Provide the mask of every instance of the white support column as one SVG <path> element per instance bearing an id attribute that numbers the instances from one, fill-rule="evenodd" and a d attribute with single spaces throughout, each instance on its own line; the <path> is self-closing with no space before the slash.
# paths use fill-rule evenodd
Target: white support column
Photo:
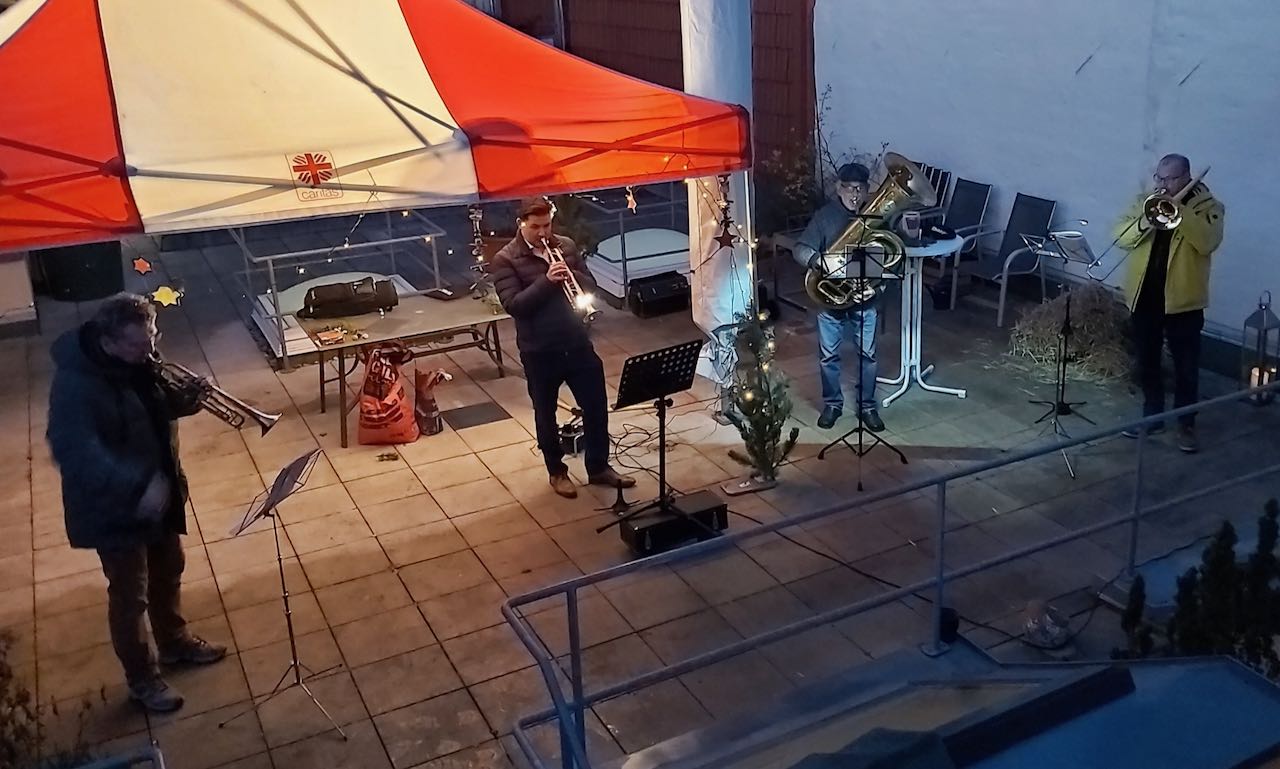
<path id="1" fill-rule="evenodd" d="M 720 184 L 715 177 L 688 180 L 691 275 L 691 302 L 694 321 L 709 338 L 697 373 L 723 386 L 731 383 L 735 358 L 733 351 L 735 315 L 751 313 L 755 303 L 755 287 L 750 243 L 754 236 L 749 210 L 751 196 L 749 172 L 732 174 L 728 187 L 729 213 L 743 241 L 726 248 L 714 239 L 720 234 Z M 751 21 L 752 0 L 681 0 L 684 87 L 691 94 L 740 105 L 752 111 Z"/>

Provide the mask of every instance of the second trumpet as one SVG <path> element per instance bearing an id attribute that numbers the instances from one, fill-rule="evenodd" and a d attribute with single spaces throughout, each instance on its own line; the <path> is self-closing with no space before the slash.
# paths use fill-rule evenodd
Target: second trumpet
<path id="1" fill-rule="evenodd" d="M 577 311 L 583 314 L 583 321 L 589 323 L 596 319 L 601 311 L 596 308 L 594 296 L 590 293 L 583 290 L 571 268 L 566 264 L 568 271 L 568 277 L 561 285 L 572 307 Z M 550 263 L 565 263 L 563 252 L 544 237 L 541 242 Z"/>

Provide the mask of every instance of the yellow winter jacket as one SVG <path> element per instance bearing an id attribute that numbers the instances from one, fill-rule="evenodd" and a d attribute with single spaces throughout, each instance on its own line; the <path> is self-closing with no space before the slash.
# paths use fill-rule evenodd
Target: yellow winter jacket
<path id="1" fill-rule="evenodd" d="M 1165 290 L 1165 313 L 1172 314 L 1204 309 L 1208 303 L 1211 256 L 1222 241 L 1225 215 L 1223 206 L 1201 182 L 1195 188 L 1191 201 L 1182 207 L 1183 221 L 1173 233 L 1170 245 Z M 1116 226 L 1113 234 L 1120 248 L 1130 251 L 1125 284 L 1126 301 L 1131 312 L 1135 309 L 1139 291 L 1146 273 L 1155 236 L 1147 231 L 1147 223 L 1142 214 L 1142 204 L 1146 197 L 1145 193 L 1135 201 Z"/>

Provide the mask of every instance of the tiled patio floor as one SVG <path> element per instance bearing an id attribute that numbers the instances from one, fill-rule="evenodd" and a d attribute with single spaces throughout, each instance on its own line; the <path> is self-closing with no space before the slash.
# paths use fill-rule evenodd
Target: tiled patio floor
<path id="1" fill-rule="evenodd" d="M 188 250 L 156 258 L 156 275 L 129 277 L 135 290 L 180 276 L 188 290 L 181 307 L 162 311 L 163 350 L 243 399 L 286 415 L 267 437 L 231 430 L 204 413 L 183 423 L 183 458 L 192 485 L 184 609 L 196 632 L 229 645 L 232 656 L 219 665 L 170 675 L 188 703 L 171 717 L 144 717 L 125 702 L 118 665 L 106 641 L 105 588 L 94 553 L 69 549 L 63 533 L 58 474 L 44 442 L 51 338 L 89 316 L 92 306 L 41 302 L 43 337 L 0 341 L 0 418 L 5 496 L 0 507 L 0 624 L 16 635 L 15 658 L 41 700 L 73 705 L 85 692 L 105 690 L 106 701 L 90 711 L 85 737 L 109 750 L 153 738 L 172 767 L 503 767 L 518 760 L 509 725 L 546 702 L 543 683 L 497 609 L 505 597 L 629 559 L 615 532 L 595 534 L 613 494 L 592 489 L 570 502 L 553 495 L 533 446 L 531 410 L 520 374 L 501 378 L 481 353 L 434 359 L 456 377 L 440 391 L 442 409 L 496 402 L 510 418 L 428 437 L 401 447 L 338 447 L 335 414 L 320 414 L 313 365 L 279 373 L 270 368 L 204 253 Z M 589 685 L 595 687 L 874 593 L 931 574 L 935 501 L 930 492 L 919 492 L 805 526 L 787 539 L 772 535 L 716 558 L 598 586 L 583 601 Z M 1000 456 L 1041 439 L 1039 408 L 1025 402 L 1050 392 L 1001 363 L 1002 343 L 990 313 L 929 313 L 925 352 L 941 383 L 969 387 L 966 401 L 914 391 L 883 412 L 892 438 L 912 460 L 905 466 L 880 448 L 862 461 L 863 482 L 873 492 Z M 594 755 L 615 756 L 697 727 L 830 670 L 864 661 L 925 638 L 930 606 L 913 598 L 596 707 L 589 739 Z M 1130 503 L 1131 444 L 1115 438 L 1072 453 L 1079 479 L 1070 479 L 1059 455 L 965 479 L 948 490 L 948 564 L 963 566 L 1122 512 Z M 956 583 L 948 598 L 967 618 L 1015 631 L 1028 600 L 1053 599 L 1073 614 L 1089 608 L 1084 589 L 1114 577 L 1127 555 L 1124 531 L 1109 531 Z M 813 429 L 817 396 L 815 340 L 804 318 L 790 313 L 779 335 L 779 360 L 793 376 L 801 441 L 778 489 L 731 501 L 734 530 L 827 504 L 856 501 L 858 465 L 845 450 L 815 458 L 829 434 Z M 265 521 L 234 539 L 227 531 L 284 463 L 319 445 L 324 451 L 306 489 L 282 506 L 282 539 L 301 659 L 319 675 L 312 689 L 351 737 L 341 743 L 297 689 L 220 729 L 218 723 L 273 687 L 289 660 L 272 535 Z M 1171 496 L 1279 453 L 1273 413 L 1241 406 L 1202 422 L 1205 451 L 1190 459 L 1158 440 L 1148 461 L 1155 497 Z M 709 387 L 677 397 L 669 459 L 670 482 L 681 491 L 714 486 L 743 472 L 726 454 L 739 436 L 710 420 Z M 1143 529 L 1139 556 L 1160 555 L 1209 531 L 1220 514 L 1253 518 L 1268 489 L 1253 483 L 1203 504 L 1174 508 Z M 598 323 L 597 346 L 613 386 L 626 356 L 697 336 L 686 315 L 640 321 L 614 310 Z M 1104 425 L 1130 415 L 1135 401 L 1125 388 L 1072 387 L 1090 417 Z M 562 611 L 554 607 L 535 621 L 553 650 L 564 650 Z M 643 410 L 613 416 L 614 435 L 655 424 Z M 882 335 L 880 359 L 893 374 L 897 334 Z M 633 501 L 654 495 L 655 480 L 641 472 Z M 643 447 L 629 453 L 631 461 L 652 468 L 657 454 Z M 995 631 L 977 629 L 971 637 L 992 646 L 1006 643 Z M 1097 625 L 1116 624 L 1105 611 Z"/>

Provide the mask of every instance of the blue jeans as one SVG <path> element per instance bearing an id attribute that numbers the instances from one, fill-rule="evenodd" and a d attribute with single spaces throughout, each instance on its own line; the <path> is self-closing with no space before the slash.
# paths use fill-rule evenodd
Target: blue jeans
<path id="1" fill-rule="evenodd" d="M 870 307 L 858 312 L 850 312 L 834 315 L 828 312 L 818 312 L 817 326 L 820 349 L 820 374 L 824 406 L 843 410 L 844 400 L 840 383 L 840 355 L 841 347 L 847 336 L 854 344 L 859 354 L 857 401 L 860 410 L 875 409 L 877 405 L 875 395 L 877 366 L 876 356 L 877 308 Z"/>

